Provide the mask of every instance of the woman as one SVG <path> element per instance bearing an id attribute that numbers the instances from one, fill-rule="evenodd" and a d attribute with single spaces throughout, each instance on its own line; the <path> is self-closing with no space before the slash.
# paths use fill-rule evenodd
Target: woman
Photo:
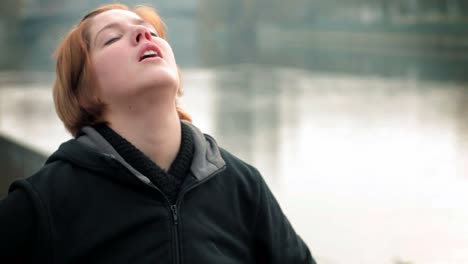
<path id="1" fill-rule="evenodd" d="M 15 181 L 10 188 L 9 194 L 0 204 L 0 260 L 12 263 L 167 263 L 315 263 L 307 247 L 293 229 L 257 170 L 218 146 L 213 138 L 203 134 L 190 121 L 190 117 L 177 106 L 177 98 L 182 93 L 180 76 L 173 52 L 166 39 L 163 22 L 154 10 L 148 7 L 141 7 L 131 10 L 122 5 L 107 5 L 91 11 L 71 30 L 57 50 L 57 74 L 54 86 L 54 99 L 57 113 L 74 138 L 64 143 L 47 161 L 41 170 L 29 178 Z"/>

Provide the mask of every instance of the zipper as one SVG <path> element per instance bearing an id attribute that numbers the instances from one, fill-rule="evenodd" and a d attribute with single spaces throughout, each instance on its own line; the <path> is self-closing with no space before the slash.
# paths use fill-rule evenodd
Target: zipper
<path id="1" fill-rule="evenodd" d="M 175 244 L 174 249 L 175 247 L 175 254 L 174 258 L 175 264 L 179 264 L 181 263 L 180 258 L 180 254 L 179 231 L 179 217 L 178 210 L 182 201 L 183 196 L 188 192 L 198 186 L 210 179 L 215 175 L 221 171 L 224 170 L 225 166 L 205 178 L 205 179 L 189 186 L 179 192 L 178 197 L 175 203 L 176 204 L 170 205 L 170 207 L 172 214 L 174 233 L 175 239 L 174 237 Z"/>
<path id="2" fill-rule="evenodd" d="M 177 204 L 181 198 L 183 196 L 181 195 L 180 195 L 175 204 L 172 205 L 170 201 L 166 195 L 156 186 L 150 182 L 150 184 L 144 184 L 153 189 L 154 189 L 160 193 L 166 201 L 169 206 L 172 216 L 173 228 L 174 240 L 173 238 L 174 244 L 173 243 L 174 253 L 174 260 L 175 264 L 180 264 L 180 252 L 178 224 L 179 222 L 178 209 Z M 130 170 L 112 155 L 109 155 L 110 158 L 114 160 L 121 166 L 129 173 L 132 175 L 134 175 L 132 171 Z"/>
<path id="3" fill-rule="evenodd" d="M 202 181 L 198 181 L 197 183 L 190 185 L 184 189 L 179 191 L 178 197 L 175 204 L 171 204 L 169 200 L 165 194 L 156 186 L 152 184 L 148 185 L 150 187 L 158 191 L 165 199 L 169 205 L 172 216 L 174 232 L 175 256 L 174 257 L 175 264 L 180 264 L 180 254 L 179 231 L 179 220 L 178 207 L 177 205 L 181 203 L 183 197 L 187 192 L 200 185 L 212 178 L 217 174 L 224 170 L 227 166 L 224 166 L 203 179 Z M 131 174 L 134 175 L 131 171 L 112 155 L 109 155 L 110 158 L 116 161 L 123 167 Z"/>
<path id="4" fill-rule="evenodd" d="M 205 179 L 194 184 L 190 185 L 183 189 L 179 191 L 178 197 L 173 205 L 170 205 L 171 213 L 172 211 L 172 216 L 174 232 L 174 245 L 175 243 L 174 250 L 175 254 L 174 259 L 175 264 L 180 264 L 181 262 L 180 257 L 180 253 L 179 230 L 179 217 L 178 210 L 182 201 L 183 198 L 186 193 L 198 186 L 210 179 L 219 172 L 223 170 L 224 170 L 225 167 L 221 168 L 223 169 L 218 170 L 205 178 Z M 163 193 L 164 198 L 165 197 L 169 204 L 171 203 Z"/>
<path id="5" fill-rule="evenodd" d="M 174 205 L 169 206 L 171 207 L 171 208 L 173 219 L 174 225 L 177 225 L 178 223 L 177 205 L 174 204 Z"/>
<path id="6" fill-rule="evenodd" d="M 179 256 L 180 254 L 179 236 L 178 225 L 178 209 L 176 204 L 170 206 L 172 213 L 173 222 L 174 234 L 175 254 L 174 257 L 175 264 L 179 264 L 180 262 Z"/>

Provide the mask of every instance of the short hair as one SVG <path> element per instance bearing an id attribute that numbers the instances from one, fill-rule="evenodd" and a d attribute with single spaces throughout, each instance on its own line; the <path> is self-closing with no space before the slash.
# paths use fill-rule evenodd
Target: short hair
<path id="1" fill-rule="evenodd" d="M 53 95 L 56 112 L 66 128 L 75 138 L 78 135 L 82 127 L 99 123 L 106 123 L 102 116 L 104 112 L 106 105 L 95 96 L 94 93 L 97 87 L 97 81 L 90 56 L 90 41 L 91 37 L 89 32 L 90 24 L 90 19 L 103 12 L 114 9 L 128 10 L 135 13 L 154 27 L 161 38 L 166 39 L 166 26 L 156 10 L 148 6 L 137 6 L 132 9 L 122 4 L 108 4 L 97 8 L 85 15 L 78 24 L 73 27 L 68 33 L 55 51 L 54 56 L 56 60 L 56 78 L 53 87 Z M 191 121 L 191 117 L 176 104 L 176 106 L 179 118 Z M 178 68 L 179 80 L 179 85 L 177 95 L 182 96 L 181 72 Z"/>

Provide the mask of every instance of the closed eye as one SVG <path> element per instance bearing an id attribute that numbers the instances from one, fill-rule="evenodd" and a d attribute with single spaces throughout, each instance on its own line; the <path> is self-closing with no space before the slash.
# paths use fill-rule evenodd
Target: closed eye
<path id="1" fill-rule="evenodd" d="M 105 46 L 109 45 L 118 40 L 120 37 L 114 37 L 110 39 L 104 43 Z"/>
<path id="2" fill-rule="evenodd" d="M 159 36 L 155 33 L 153 32 L 149 33 L 154 37 L 158 37 Z"/>

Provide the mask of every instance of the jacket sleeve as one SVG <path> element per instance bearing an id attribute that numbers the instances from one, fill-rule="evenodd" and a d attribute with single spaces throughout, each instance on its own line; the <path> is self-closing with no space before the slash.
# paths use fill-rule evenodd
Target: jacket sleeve
<path id="1" fill-rule="evenodd" d="M 260 176 L 258 204 L 256 216 L 253 230 L 256 248 L 257 263 L 298 264 L 316 264 L 307 246 L 302 239 L 298 236 L 287 218 L 282 211 L 277 201 L 262 177 Z"/>
<path id="2" fill-rule="evenodd" d="M 2 263 L 23 263 L 29 259 L 31 252 L 32 243 L 34 236 L 35 229 L 34 210 L 30 200 L 27 195 L 23 190 L 18 189 L 13 191 L 6 197 L 0 201 L 0 259 Z"/>

